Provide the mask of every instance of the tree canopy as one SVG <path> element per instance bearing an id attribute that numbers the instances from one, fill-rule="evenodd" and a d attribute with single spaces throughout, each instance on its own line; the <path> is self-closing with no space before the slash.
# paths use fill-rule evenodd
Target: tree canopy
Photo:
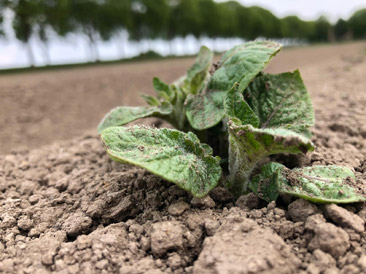
<path id="1" fill-rule="evenodd" d="M 353 14 L 349 20 L 349 26 L 355 38 L 360 39 L 365 39 L 366 37 L 366 8 L 357 11 Z"/>
<path id="2" fill-rule="evenodd" d="M 321 17 L 315 21 L 305 21 L 295 16 L 288 16 L 284 18 L 278 18 L 268 10 L 257 6 L 245 7 L 235 1 L 219 2 L 212 0 L 0 0 L 0 25 L 2 26 L 5 9 L 11 9 L 14 15 L 12 24 L 16 38 L 27 46 L 29 58 L 33 63 L 33 54 L 30 45 L 30 38 L 37 35 L 44 44 L 46 49 L 49 38 L 49 33 L 53 32 L 62 37 L 72 33 L 83 34 L 89 40 L 91 56 L 98 61 L 98 48 L 96 44 L 98 40 L 108 40 L 124 31 L 128 33 L 129 39 L 137 41 L 144 39 L 154 39 L 158 38 L 170 40 L 176 37 L 184 37 L 191 34 L 197 38 L 205 37 L 218 38 L 239 37 L 245 39 L 254 39 L 258 37 L 271 38 L 288 38 L 299 39 L 311 42 L 324 42 L 334 38 L 338 40 L 354 38 L 359 39 L 366 39 L 366 9 L 362 9 L 354 13 L 348 21 L 340 19 L 333 27 L 325 17 Z M 4 31 L 0 26 L 0 36 Z"/>

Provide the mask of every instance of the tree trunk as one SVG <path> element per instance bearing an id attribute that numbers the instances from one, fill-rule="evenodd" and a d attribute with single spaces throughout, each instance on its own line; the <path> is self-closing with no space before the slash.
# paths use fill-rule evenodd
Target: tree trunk
<path id="1" fill-rule="evenodd" d="M 118 41 L 118 47 L 119 51 L 120 59 L 124 59 L 126 55 L 124 45 L 124 41 L 122 40 L 120 41 Z"/>
<path id="2" fill-rule="evenodd" d="M 147 51 L 152 51 L 153 50 L 152 45 L 152 40 L 153 39 L 149 38 L 145 41 L 147 41 Z"/>
<path id="3" fill-rule="evenodd" d="M 49 52 L 49 46 L 47 42 L 45 40 L 43 43 L 43 53 L 45 60 L 46 66 L 49 66 L 51 64 L 51 60 Z"/>
<path id="4" fill-rule="evenodd" d="M 117 44 L 118 42 L 118 50 L 120 55 L 120 59 L 124 59 L 126 56 L 125 44 L 127 41 L 126 36 L 124 31 L 123 31 L 118 35 L 119 37 Z"/>
<path id="5" fill-rule="evenodd" d="M 93 45 L 94 45 L 95 57 L 96 62 L 100 62 L 100 57 L 98 47 L 95 41 L 95 39 Z"/>
<path id="6" fill-rule="evenodd" d="M 32 48 L 29 41 L 26 44 L 27 49 L 27 53 L 30 66 L 31 67 L 35 67 L 35 60 Z"/>
<path id="7" fill-rule="evenodd" d="M 174 54 L 174 46 L 173 39 L 172 39 L 170 40 L 169 40 L 170 54 L 172 57 Z"/>
<path id="8" fill-rule="evenodd" d="M 94 62 L 98 62 L 100 61 L 99 52 L 96 44 L 94 32 L 92 29 L 88 29 L 87 35 L 89 40 L 90 51 L 91 61 Z"/>
<path id="9" fill-rule="evenodd" d="M 139 51 L 138 55 L 140 55 L 145 52 L 145 48 L 144 41 L 141 39 L 139 39 L 138 42 Z"/>

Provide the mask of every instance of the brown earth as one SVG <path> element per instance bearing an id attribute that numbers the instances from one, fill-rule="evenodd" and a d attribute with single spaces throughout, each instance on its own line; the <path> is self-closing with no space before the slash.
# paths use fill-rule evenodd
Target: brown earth
<path id="1" fill-rule="evenodd" d="M 108 159 L 94 129 L 104 113 L 121 102 L 125 104 L 137 104 L 142 101 L 129 96 L 141 91 L 151 92 L 151 78 L 156 75 L 167 81 L 173 80 L 186 70 L 192 59 L 182 59 L 149 63 L 96 67 L 84 69 L 1 76 L 0 81 L 0 155 L 0 273 L 272 273 L 366 273 L 366 208 L 363 203 L 344 206 L 330 205 L 323 206 L 311 204 L 303 200 L 284 197 L 276 203 L 267 204 L 250 194 L 242 197 L 234 204 L 229 193 L 219 186 L 203 200 L 194 199 L 182 190 L 138 168 L 114 163 Z M 359 186 L 366 184 L 366 44 L 351 44 L 293 49 L 286 50 L 274 59 L 269 71 L 276 72 L 291 70 L 299 67 L 313 99 L 317 124 L 313 131 L 317 151 L 297 161 L 300 165 L 327 164 L 339 164 L 354 168 Z"/>

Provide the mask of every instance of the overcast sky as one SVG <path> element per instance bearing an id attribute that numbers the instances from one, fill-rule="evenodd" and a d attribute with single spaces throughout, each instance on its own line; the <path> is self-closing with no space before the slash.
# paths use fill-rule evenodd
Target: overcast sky
<path id="1" fill-rule="evenodd" d="M 366 0 L 236 0 L 246 6 L 250 6 L 257 5 L 270 10 L 276 15 L 282 17 L 289 15 L 297 15 L 301 18 L 307 20 L 312 20 L 317 18 L 321 15 L 326 15 L 330 21 L 335 22 L 340 18 L 347 19 L 357 10 L 361 8 L 366 8 Z M 215 1 L 222 2 L 227 0 L 217 0 Z"/>

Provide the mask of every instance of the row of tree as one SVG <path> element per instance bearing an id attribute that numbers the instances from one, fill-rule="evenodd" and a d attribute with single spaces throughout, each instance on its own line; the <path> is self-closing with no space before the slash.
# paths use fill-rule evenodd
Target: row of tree
<path id="1" fill-rule="evenodd" d="M 138 41 L 142 39 L 154 39 L 158 38 L 170 40 L 176 37 L 184 37 L 190 34 L 198 38 L 204 36 L 212 38 L 223 37 L 238 37 L 246 39 L 254 39 L 258 37 L 275 38 L 296 38 L 309 41 L 326 41 L 334 39 L 338 40 L 355 38 L 362 39 L 366 37 L 366 9 L 357 11 L 348 21 L 340 19 L 333 27 L 324 16 L 315 21 L 304 21 L 295 16 L 290 16 L 280 19 L 267 10 L 259 7 L 245 7 L 234 1 L 223 2 L 219 3 L 212 0 L 0 0 L 0 25 L 3 21 L 4 12 L 11 10 L 14 15 L 12 25 L 17 39 L 28 45 L 28 53 L 31 63 L 34 63 L 33 53 L 29 43 L 31 37 L 38 36 L 42 41 L 47 52 L 49 38 L 52 33 L 64 37 L 71 33 L 81 33 L 89 40 L 90 51 L 96 61 L 99 57 L 96 41 L 101 40 L 108 40 L 114 37 L 118 37 L 124 31 L 128 32 L 130 40 Z"/>

